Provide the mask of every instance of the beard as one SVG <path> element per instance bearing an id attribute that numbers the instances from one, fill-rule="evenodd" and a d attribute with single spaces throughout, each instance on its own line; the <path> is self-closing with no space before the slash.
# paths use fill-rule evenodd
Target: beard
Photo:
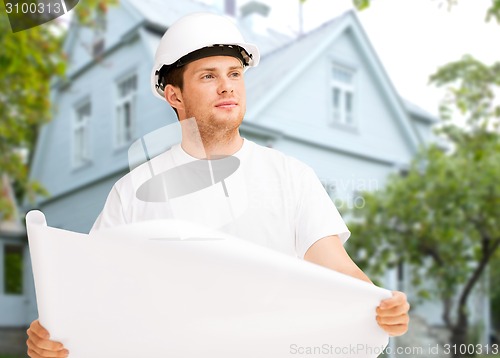
<path id="1" fill-rule="evenodd" d="M 198 127 L 197 130 L 205 148 L 215 147 L 218 144 L 229 143 L 239 132 L 239 127 L 242 122 L 244 113 L 230 114 L 225 118 L 219 118 L 213 114 L 207 115 L 202 115 L 193 113 L 186 111 L 186 118 L 194 118 Z"/>

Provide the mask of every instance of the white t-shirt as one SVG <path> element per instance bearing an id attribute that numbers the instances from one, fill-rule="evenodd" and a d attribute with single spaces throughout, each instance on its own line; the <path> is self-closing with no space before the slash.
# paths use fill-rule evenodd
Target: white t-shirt
<path id="1" fill-rule="evenodd" d="M 303 163 L 272 149 L 264 147 L 245 139 L 242 148 L 232 156 L 239 160 L 239 164 L 234 172 L 224 170 L 230 174 L 221 181 L 212 175 L 210 184 L 188 191 L 192 192 L 166 201 L 154 192 L 138 190 L 154 176 L 199 160 L 186 153 L 179 144 L 128 173 L 115 184 L 109 194 L 103 210 L 95 222 L 92 231 L 107 227 L 143 221 L 171 218 L 194 221 L 211 227 L 226 233 L 302 259 L 309 247 L 319 239 L 332 235 L 338 235 L 343 243 L 347 240 L 350 233 L 339 213 L 312 169 Z"/>

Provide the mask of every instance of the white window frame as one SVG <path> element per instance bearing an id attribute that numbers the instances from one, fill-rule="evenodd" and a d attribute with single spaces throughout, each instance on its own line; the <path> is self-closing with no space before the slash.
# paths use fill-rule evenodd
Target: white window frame
<path id="1" fill-rule="evenodd" d="M 116 96 L 115 105 L 114 137 L 114 144 L 117 149 L 125 147 L 133 141 L 136 137 L 136 133 L 137 113 L 136 109 L 138 88 L 138 77 L 136 73 L 134 73 L 123 78 L 116 82 L 115 91 Z M 120 88 L 123 84 L 135 78 L 135 87 L 129 92 L 123 95 Z M 125 125 L 127 121 L 125 116 L 126 110 L 128 107 L 129 119 L 129 126 Z"/>
<path id="2" fill-rule="evenodd" d="M 90 100 L 88 99 L 75 106 L 74 113 L 74 117 L 72 131 L 72 163 L 74 168 L 78 168 L 90 163 L 90 122 L 92 114 L 92 108 Z M 88 115 L 83 113 L 88 106 Z"/>
<path id="3" fill-rule="evenodd" d="M 357 98 L 356 87 L 356 71 L 346 66 L 340 65 L 334 61 L 330 67 L 330 78 L 331 118 L 331 124 L 335 125 L 339 125 L 351 128 L 357 128 L 356 111 L 356 102 Z M 345 73 L 350 79 L 347 78 L 343 80 L 334 76 L 334 73 L 337 69 L 341 73 Z M 338 105 L 335 107 L 335 92 L 338 92 Z M 347 103 L 349 97 L 350 99 L 350 111 L 347 111 Z"/>

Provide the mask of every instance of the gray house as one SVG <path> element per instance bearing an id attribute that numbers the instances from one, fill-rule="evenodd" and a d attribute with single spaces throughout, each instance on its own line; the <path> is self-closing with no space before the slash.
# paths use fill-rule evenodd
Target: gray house
<path id="1" fill-rule="evenodd" d="M 431 128 L 436 119 L 416 106 L 402 99 L 394 88 L 354 12 L 347 12 L 309 33 L 293 39 L 263 26 L 266 7 L 255 3 L 246 6 L 240 17 L 234 16 L 235 4 L 230 1 L 225 1 L 248 41 L 256 43 L 262 51 L 261 64 L 246 73 L 247 95 L 247 113 L 241 128 L 244 137 L 264 145 L 268 145 L 305 162 L 314 168 L 333 200 L 342 200 L 343 205 L 362 205 L 358 191 L 383 187 L 388 174 L 405 169 L 419 147 L 432 140 Z M 164 102 L 152 97 L 149 81 L 155 50 L 161 36 L 169 25 L 180 16 L 195 11 L 224 12 L 190 0 L 121 0 L 119 6 L 111 7 L 105 16 L 96 16 L 97 29 L 87 29 L 74 22 L 70 27 L 65 46 L 70 62 L 67 73 L 67 80 L 54 83 L 52 94 L 54 106 L 53 120 L 42 129 L 37 145 L 31 175 L 45 186 L 51 195 L 47 198 L 40 198 L 37 205 L 45 214 L 49 225 L 80 232 L 88 232 L 103 205 L 109 190 L 118 179 L 129 171 L 128 148 L 138 138 L 177 120 L 174 113 Z M 431 324 L 441 324 L 437 306 L 419 311 Z M 398 288 L 398 272 L 387 272 L 387 288 Z M 27 315 L 18 311 L 26 324 L 37 315 L 32 309 Z M 28 306 L 34 306 L 34 298 L 30 297 Z"/>

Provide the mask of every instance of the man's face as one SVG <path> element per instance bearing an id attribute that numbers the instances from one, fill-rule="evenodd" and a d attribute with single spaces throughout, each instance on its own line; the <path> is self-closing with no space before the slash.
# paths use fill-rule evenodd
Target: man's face
<path id="1" fill-rule="evenodd" d="M 213 56 L 200 59 L 187 64 L 184 74 L 184 84 L 181 93 L 185 118 L 195 118 L 201 134 L 206 135 L 222 134 L 236 130 L 242 122 L 246 107 L 246 98 L 242 64 L 238 59 L 228 56 Z"/>

